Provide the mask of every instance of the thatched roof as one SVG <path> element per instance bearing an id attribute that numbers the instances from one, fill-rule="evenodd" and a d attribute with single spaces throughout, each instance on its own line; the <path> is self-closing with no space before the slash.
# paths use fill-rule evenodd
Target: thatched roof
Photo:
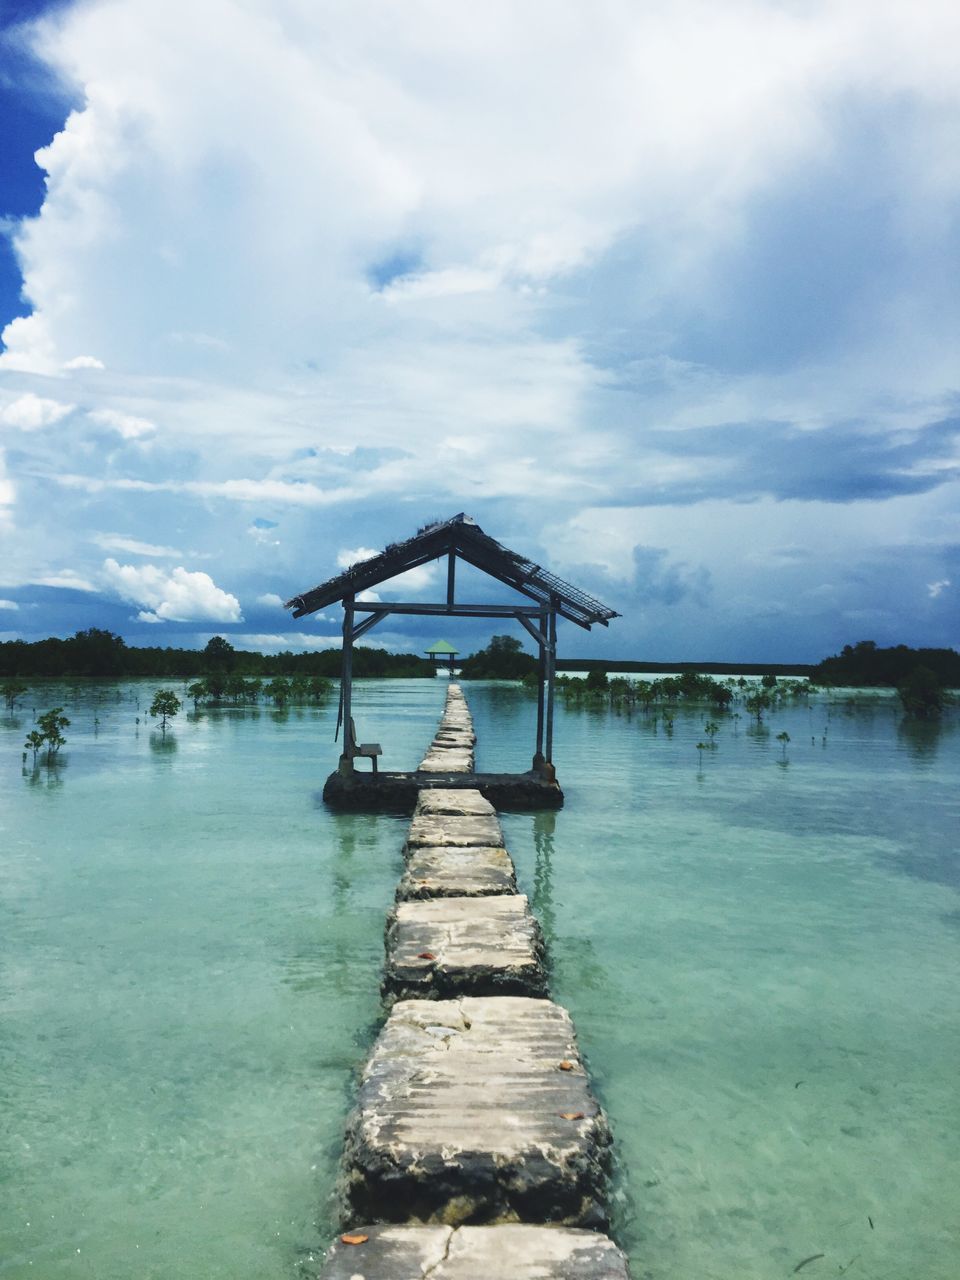
<path id="1" fill-rule="evenodd" d="M 286 604 L 296 618 L 312 613 L 348 596 L 370 589 L 406 571 L 436 559 L 452 551 L 460 558 L 536 602 L 587 629 L 595 623 L 607 624 L 609 620 L 620 615 L 579 589 L 565 582 L 525 557 L 507 548 L 485 533 L 472 518 L 461 513 L 452 518 L 427 525 L 406 541 L 389 545 L 382 553 L 355 564 L 337 576 L 290 599 Z"/>

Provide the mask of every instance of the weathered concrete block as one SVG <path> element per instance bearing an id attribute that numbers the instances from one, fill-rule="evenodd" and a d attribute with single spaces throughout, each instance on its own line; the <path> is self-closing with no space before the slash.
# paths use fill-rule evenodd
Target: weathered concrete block
<path id="1" fill-rule="evenodd" d="M 386 997 L 442 999 L 463 995 L 487 996 L 500 995 L 545 996 L 547 990 L 543 941 L 540 926 L 529 910 L 526 896 L 516 895 L 444 897 L 431 900 L 399 902 L 388 915 L 385 933 L 386 959 L 382 988 Z"/>
<path id="2" fill-rule="evenodd" d="M 398 901 L 444 897 L 468 897 L 517 893 L 516 873 L 512 860 L 504 847 L 483 847 L 419 846 L 408 851 L 406 868 L 398 886 L 396 896 Z"/>
<path id="3" fill-rule="evenodd" d="M 481 795 L 480 791 L 464 788 L 441 788 L 437 787 L 420 793 L 415 810 L 415 815 L 464 816 L 486 816 L 496 814 L 493 805 Z"/>
<path id="4" fill-rule="evenodd" d="M 591 1094 L 568 1013 L 551 1001 L 507 996 L 443 1001 L 404 1000 L 394 1006 L 364 1072 L 357 1107 L 348 1123 L 340 1191 L 344 1224 L 377 1221 L 460 1224 L 523 1221 L 605 1229 L 604 1193 L 610 1142 L 608 1122 Z"/>
<path id="5" fill-rule="evenodd" d="M 421 812 L 414 815 L 409 828 L 406 843 L 408 849 L 419 845 L 442 846 L 464 846 L 477 845 L 500 846 L 504 843 L 500 824 L 495 814 L 451 815 Z"/>
<path id="6" fill-rule="evenodd" d="M 474 771 L 474 754 L 468 751 L 440 750 L 436 751 L 431 748 L 419 765 L 419 772 L 456 772 L 469 773 Z"/>
<path id="7" fill-rule="evenodd" d="M 476 744 L 476 735 L 472 731 L 462 730 L 441 730 L 436 734 L 432 744 L 432 748 L 443 748 L 472 749 Z"/>
<path id="8" fill-rule="evenodd" d="M 421 1280 L 428 1276 L 433 1280 L 630 1280 L 625 1257 L 607 1236 L 579 1229 L 519 1224 L 492 1226 L 387 1226 L 374 1224 L 352 1228 L 350 1236 L 368 1238 L 356 1246 L 337 1240 L 328 1252 L 316 1280 Z"/>

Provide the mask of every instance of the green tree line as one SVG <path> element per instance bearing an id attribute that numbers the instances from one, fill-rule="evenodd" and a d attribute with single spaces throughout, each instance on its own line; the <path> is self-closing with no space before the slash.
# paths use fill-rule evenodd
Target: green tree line
<path id="1" fill-rule="evenodd" d="M 921 667 L 933 675 L 942 687 L 960 689 L 960 653 L 953 649 L 915 649 L 902 645 L 880 649 L 874 641 L 865 640 L 843 648 L 840 654 L 825 659 L 811 671 L 811 677 L 817 684 L 832 686 L 900 687 L 917 668 Z"/>
<path id="2" fill-rule="evenodd" d="M 91 628 L 66 639 L 53 637 L 33 642 L 17 640 L 0 643 L 0 679 L 16 677 L 51 678 L 76 677 L 185 679 L 204 674 L 217 667 L 249 677 L 297 676 L 340 677 L 340 649 L 295 653 L 287 651 L 269 655 L 237 650 L 222 637 L 214 637 L 204 650 L 128 646 L 122 637 L 106 630 Z M 434 668 L 428 660 L 407 654 L 393 654 L 384 649 L 356 647 L 353 658 L 353 677 L 431 677 Z"/>

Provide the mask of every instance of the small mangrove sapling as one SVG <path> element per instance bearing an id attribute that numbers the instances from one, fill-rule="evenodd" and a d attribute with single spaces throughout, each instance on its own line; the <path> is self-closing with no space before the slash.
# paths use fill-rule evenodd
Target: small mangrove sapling
<path id="1" fill-rule="evenodd" d="M 7 707 L 10 711 L 14 710 L 17 699 L 27 692 L 28 686 L 17 680 L 9 679 L 4 682 L 0 689 L 0 693 L 3 697 Z"/>
<path id="2" fill-rule="evenodd" d="M 62 736 L 61 730 L 70 725 L 71 721 L 63 713 L 63 707 L 56 707 L 37 717 L 36 721 L 44 740 L 47 744 L 47 763 L 51 764 L 61 748 L 66 742 L 66 738 Z"/>
<path id="3" fill-rule="evenodd" d="M 161 733 L 165 736 L 167 721 L 178 713 L 182 705 L 181 701 L 172 690 L 156 690 L 149 712 L 152 717 L 161 717 Z"/>

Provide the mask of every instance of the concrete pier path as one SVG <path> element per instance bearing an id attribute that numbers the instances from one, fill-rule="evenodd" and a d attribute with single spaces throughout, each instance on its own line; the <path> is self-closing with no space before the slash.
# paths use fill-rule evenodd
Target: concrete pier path
<path id="1" fill-rule="evenodd" d="M 498 895 L 494 896 L 448 897 L 398 903 L 388 917 L 386 932 L 386 961 L 382 993 L 387 997 L 439 999 L 465 994 L 546 996 L 546 978 L 542 935 L 523 895 Z"/>
<path id="2" fill-rule="evenodd" d="M 610 1140 L 607 1122 L 591 1092 L 568 1013 L 550 1000 L 517 997 L 467 998 L 437 1002 L 412 999 L 395 1004 L 364 1073 L 357 1106 L 346 1131 L 344 1221 L 438 1222 L 447 1224 L 512 1221 L 600 1227 L 605 1225 L 604 1191 Z"/>
<path id="3" fill-rule="evenodd" d="M 476 740 L 472 719 L 465 699 L 458 685 L 449 685 L 444 713 L 432 744 L 418 767 L 420 772 L 433 773 L 470 773 L 474 771 L 475 759 L 473 750 Z"/>
<path id="4" fill-rule="evenodd" d="M 352 1228 L 347 1238 L 359 1241 L 356 1245 L 338 1239 L 328 1252 L 322 1276 L 328 1280 L 421 1280 L 428 1276 L 433 1280 L 629 1280 L 624 1257 L 609 1238 L 587 1230 L 513 1224 L 492 1227 L 408 1226 L 369 1225 Z"/>
<path id="5" fill-rule="evenodd" d="M 397 888 L 397 900 L 432 898 L 444 896 L 467 897 L 517 893 L 517 880 L 512 860 L 504 847 L 472 846 L 461 847 L 443 846 L 418 846 L 408 851 L 405 870 Z"/>
<path id="6" fill-rule="evenodd" d="M 397 890 L 398 901 L 439 897 L 475 897 L 517 893 L 515 869 L 505 848 L 501 829 L 493 807 L 479 792 L 465 789 L 435 788 L 420 792 L 405 846 L 406 869 Z"/>
<path id="7" fill-rule="evenodd" d="M 339 1187 L 343 1235 L 329 1248 L 318 1280 L 560 1280 L 628 1280 L 626 1260 L 607 1235 L 606 1193 L 612 1143 L 608 1123 L 590 1087 L 569 1013 L 549 999 L 542 931 L 521 893 L 494 806 L 471 785 L 476 736 L 460 687 L 450 685 L 439 730 L 420 767 L 419 793 L 403 850 L 405 867 L 386 926 L 382 992 L 390 1011 L 364 1071 L 355 1108 L 348 1121 Z"/>

